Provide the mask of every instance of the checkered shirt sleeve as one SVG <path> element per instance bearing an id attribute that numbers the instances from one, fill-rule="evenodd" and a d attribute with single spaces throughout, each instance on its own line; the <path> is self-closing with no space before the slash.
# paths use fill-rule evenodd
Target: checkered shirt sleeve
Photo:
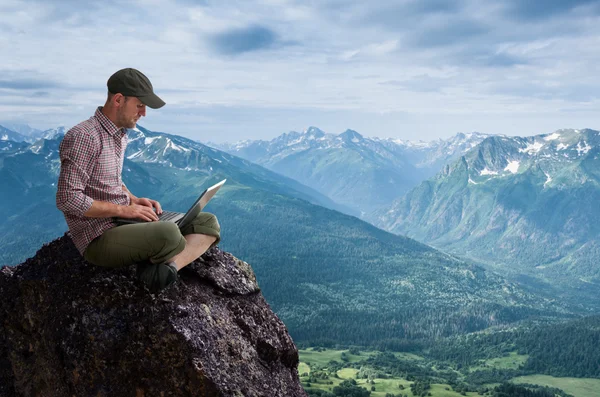
<path id="1" fill-rule="evenodd" d="M 98 143 L 90 134 L 83 131 L 71 131 L 65 135 L 60 147 L 60 151 L 61 169 L 58 181 L 56 201 L 57 206 L 63 213 L 79 217 L 83 217 L 85 212 L 89 210 L 92 205 L 93 199 L 85 194 L 84 191 L 89 180 L 99 152 Z"/>

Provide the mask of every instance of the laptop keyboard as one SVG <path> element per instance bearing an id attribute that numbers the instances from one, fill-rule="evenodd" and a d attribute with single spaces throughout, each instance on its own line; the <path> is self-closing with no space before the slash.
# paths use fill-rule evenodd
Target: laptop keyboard
<path id="1" fill-rule="evenodd" d="M 164 211 L 163 210 L 162 214 L 158 215 L 159 220 L 162 221 L 169 221 L 181 215 L 182 214 L 178 212 Z"/>

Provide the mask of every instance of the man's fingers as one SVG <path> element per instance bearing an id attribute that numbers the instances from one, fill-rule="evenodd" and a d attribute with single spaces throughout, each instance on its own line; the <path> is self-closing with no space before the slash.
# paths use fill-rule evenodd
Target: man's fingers
<path id="1" fill-rule="evenodd" d="M 148 207 L 144 207 L 144 211 L 150 218 L 150 220 L 157 221 L 158 219 L 158 217 L 152 208 Z"/>
<path id="2" fill-rule="evenodd" d="M 156 212 L 157 214 L 161 214 L 162 212 L 162 208 L 159 202 L 157 201 L 153 201 L 154 207 L 156 208 Z"/>
<path id="3" fill-rule="evenodd" d="M 137 205 L 136 209 L 135 207 L 134 217 L 137 218 L 141 219 L 145 221 L 156 221 L 158 220 L 158 216 L 156 215 L 151 207 L 149 207 L 141 205 Z"/>

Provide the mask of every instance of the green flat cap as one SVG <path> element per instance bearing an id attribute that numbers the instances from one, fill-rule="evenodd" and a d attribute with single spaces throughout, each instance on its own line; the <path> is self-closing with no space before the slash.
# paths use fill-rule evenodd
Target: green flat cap
<path id="1" fill-rule="evenodd" d="M 109 78 L 107 83 L 108 91 L 113 94 L 120 93 L 125 96 L 131 96 L 136 97 L 144 104 L 151 108 L 156 109 L 160 108 L 165 105 L 165 102 L 154 93 L 152 85 L 149 79 L 141 72 L 133 68 L 125 68 L 116 72 Z"/>

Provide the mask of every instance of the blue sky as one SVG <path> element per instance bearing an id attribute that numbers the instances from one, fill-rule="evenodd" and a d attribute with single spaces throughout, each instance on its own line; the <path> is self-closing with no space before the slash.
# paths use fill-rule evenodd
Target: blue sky
<path id="1" fill-rule="evenodd" d="M 282 133 L 316 126 L 329 133 L 340 133 L 349 127 L 367 136 L 430 140 L 470 131 L 528 136 L 564 128 L 600 128 L 600 1 L 564 0 L 447 1 L 437 0 L 360 1 L 356 0 L 162 1 L 1 0 L 0 15 L 0 121 L 24 122 L 41 129 L 64 125 L 69 127 L 88 117 L 105 101 L 107 77 L 122 67 L 136 67 L 145 73 L 168 106 L 150 111 L 141 124 L 150 129 L 183 135 L 204 141 L 236 141 L 242 139 L 270 139 Z"/>

